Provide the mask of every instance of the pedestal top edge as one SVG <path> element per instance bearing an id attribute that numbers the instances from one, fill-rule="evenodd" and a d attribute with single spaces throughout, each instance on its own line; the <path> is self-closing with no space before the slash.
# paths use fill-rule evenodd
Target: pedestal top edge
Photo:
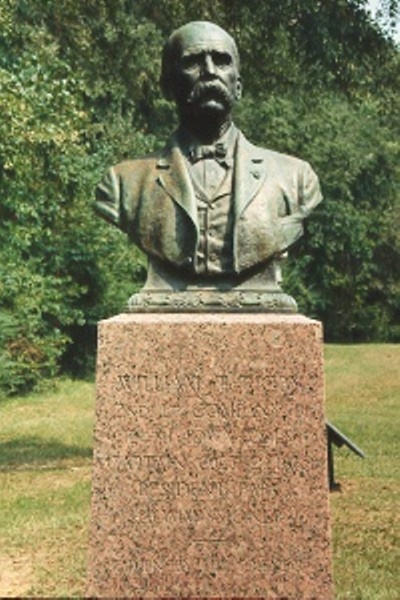
<path id="1" fill-rule="evenodd" d="M 100 324 L 128 324 L 132 323 L 143 324 L 180 324 L 184 323 L 189 324 L 239 324 L 243 323 L 266 324 L 296 324 L 321 325 L 320 321 L 312 319 L 300 314 L 257 313 L 122 313 L 100 321 Z"/>

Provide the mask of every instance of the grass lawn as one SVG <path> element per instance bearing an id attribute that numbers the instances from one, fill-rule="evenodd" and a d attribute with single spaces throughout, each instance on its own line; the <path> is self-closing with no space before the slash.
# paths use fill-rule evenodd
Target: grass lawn
<path id="1" fill-rule="evenodd" d="M 0 597 L 83 597 L 86 565 L 86 552 L 89 516 L 93 403 L 94 388 L 91 383 L 62 380 L 56 392 L 0 401 Z M 361 460 L 345 449 L 335 450 L 336 479 L 341 483 L 341 491 L 331 494 L 336 599 L 396 599 L 400 597 L 400 580 L 398 564 L 398 508 L 395 504 L 399 489 L 397 417 L 400 394 L 399 370 L 400 346 L 388 345 L 364 345 L 360 346 L 326 346 L 327 418 L 364 450 L 367 459 Z"/>
<path id="2" fill-rule="evenodd" d="M 327 416 L 334 424 L 351 438 L 367 455 L 363 461 L 345 449 L 337 450 L 335 463 L 337 478 L 342 485 L 341 492 L 331 494 L 331 501 L 334 547 L 334 569 L 336 589 L 336 598 L 383 600 L 400 598 L 399 537 L 400 524 L 399 495 L 400 488 L 399 465 L 400 346 L 388 345 L 363 345 L 359 346 L 327 346 L 325 353 L 327 397 Z"/>
<path id="3" fill-rule="evenodd" d="M 80 382 L 62 381 L 57 392 L 3 401 L 0 406 L 0 597 L 9 596 L 67 597 L 83 595 L 85 576 L 86 549 L 89 514 L 93 410 L 93 385 Z"/>

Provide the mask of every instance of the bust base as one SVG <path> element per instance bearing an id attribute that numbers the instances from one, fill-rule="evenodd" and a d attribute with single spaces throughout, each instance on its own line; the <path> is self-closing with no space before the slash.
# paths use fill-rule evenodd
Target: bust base
<path id="1" fill-rule="evenodd" d="M 222 291 L 210 289 L 182 291 L 142 291 L 133 295 L 128 301 L 127 312 L 133 313 L 148 312 L 252 312 L 277 313 L 297 313 L 297 304 L 293 298 L 281 291 L 240 290 Z"/>

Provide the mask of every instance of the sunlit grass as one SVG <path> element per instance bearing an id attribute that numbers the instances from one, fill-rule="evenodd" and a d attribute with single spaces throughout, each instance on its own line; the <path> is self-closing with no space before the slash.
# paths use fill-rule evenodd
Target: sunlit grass
<path id="1" fill-rule="evenodd" d="M 61 380 L 57 391 L 10 400 L 0 404 L 0 597 L 81 597 L 84 593 L 89 515 L 94 388 L 91 383 Z M 327 418 L 367 453 L 364 461 L 344 449 L 335 450 L 335 476 L 341 485 L 341 491 L 331 495 L 336 599 L 394 600 L 399 597 L 400 581 L 396 561 L 399 525 L 397 500 L 399 491 L 398 442 L 397 428 L 398 415 L 400 346 L 327 346 L 325 356 L 327 392 Z"/>
<path id="2" fill-rule="evenodd" d="M 89 513 L 93 408 L 93 385 L 80 382 L 62 381 L 57 392 L 10 400 L 0 405 L 0 584 L 0 596 L 38 596 L 68 597 L 83 595 L 86 566 L 86 554 Z"/>
<path id="3" fill-rule="evenodd" d="M 337 478 L 341 484 L 341 492 L 331 495 L 334 549 L 334 568 L 336 588 L 336 598 L 367 599 L 375 600 L 391 599 L 396 600 L 400 597 L 399 540 L 399 455 L 400 347 L 392 345 L 365 345 L 361 346 L 327 346 L 325 354 L 327 381 L 327 415 L 330 420 L 353 440 L 366 453 L 366 458 L 361 460 L 344 448 L 335 452 L 335 465 Z"/>

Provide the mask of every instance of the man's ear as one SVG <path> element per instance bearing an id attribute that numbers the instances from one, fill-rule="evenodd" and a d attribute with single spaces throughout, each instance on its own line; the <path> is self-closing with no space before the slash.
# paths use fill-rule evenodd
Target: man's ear
<path id="1" fill-rule="evenodd" d="M 237 101 L 241 99 L 242 95 L 242 86 L 241 77 L 239 76 L 237 80 L 236 87 L 236 92 L 235 96 Z"/>

